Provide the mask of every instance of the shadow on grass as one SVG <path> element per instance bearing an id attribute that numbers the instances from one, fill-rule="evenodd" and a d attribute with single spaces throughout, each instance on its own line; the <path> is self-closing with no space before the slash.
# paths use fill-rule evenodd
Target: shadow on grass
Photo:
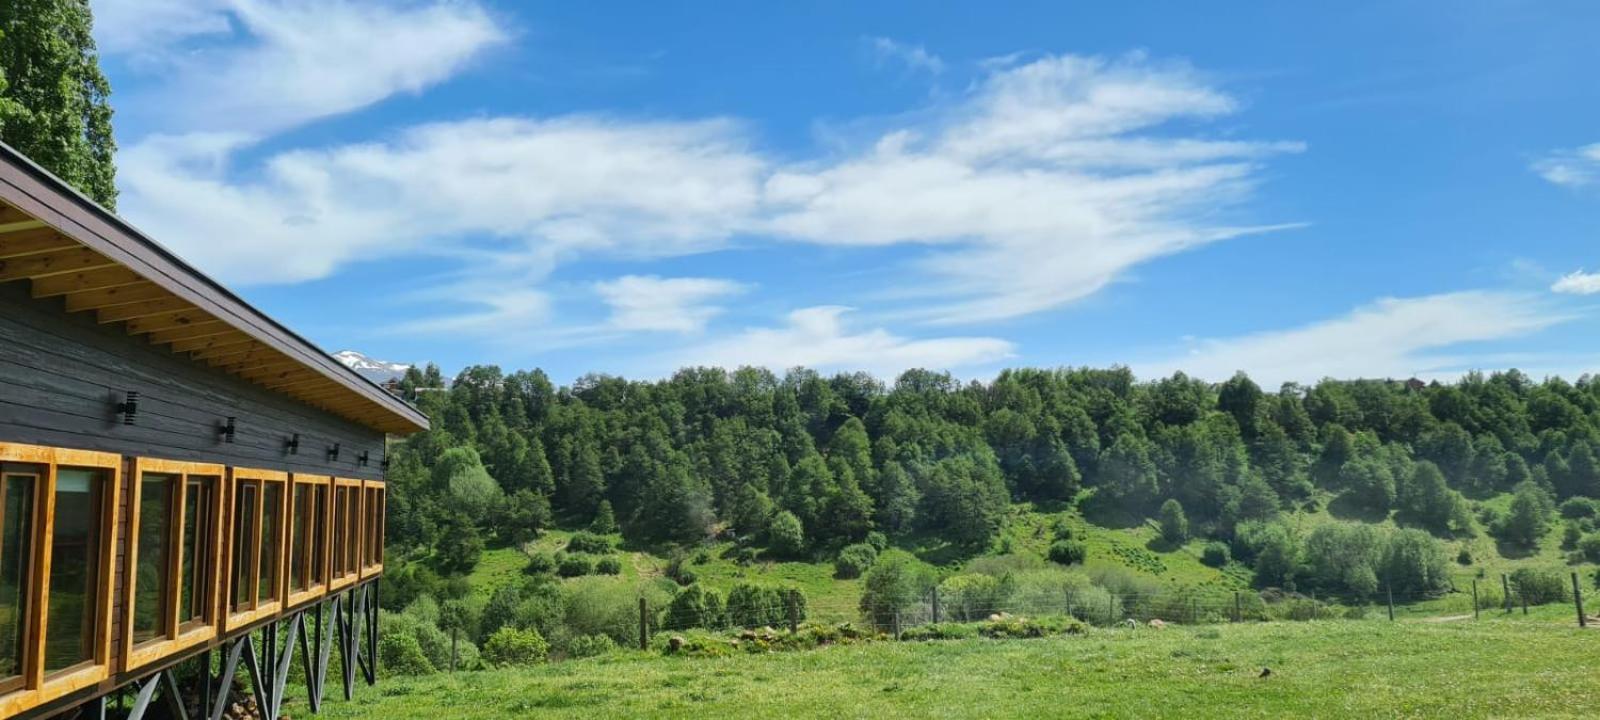
<path id="1" fill-rule="evenodd" d="M 1388 517 L 1388 510 L 1378 510 L 1366 507 L 1357 500 L 1352 493 L 1347 492 L 1340 495 L 1328 503 L 1327 507 L 1329 514 L 1336 518 L 1344 520 L 1355 520 L 1368 523 L 1380 523 Z"/>
<path id="2" fill-rule="evenodd" d="M 1538 546 L 1528 547 L 1515 543 L 1502 540 L 1496 540 L 1496 547 L 1499 553 L 1503 558 L 1512 560 L 1525 559 L 1537 555 L 1539 551 Z"/>
<path id="3" fill-rule="evenodd" d="M 1097 492 L 1080 501 L 1079 506 L 1086 521 L 1094 525 L 1115 529 L 1124 529 L 1140 526 L 1143 522 L 1142 516 L 1108 497 Z"/>

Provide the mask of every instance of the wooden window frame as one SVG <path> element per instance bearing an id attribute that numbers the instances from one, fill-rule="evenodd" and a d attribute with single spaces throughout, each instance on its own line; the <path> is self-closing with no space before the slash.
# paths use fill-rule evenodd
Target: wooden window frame
<path id="1" fill-rule="evenodd" d="M 365 480 L 362 485 L 362 531 L 363 545 L 359 558 L 360 576 L 363 580 L 381 575 L 383 571 L 383 535 L 385 530 L 384 514 L 386 510 L 386 482 L 377 480 Z"/>
<path id="2" fill-rule="evenodd" d="M 321 533 L 322 573 L 317 577 L 310 577 L 307 589 L 297 592 L 293 591 L 288 578 L 292 573 L 286 573 L 285 587 L 289 589 L 287 603 L 291 608 L 326 595 L 329 589 L 329 580 L 331 575 L 332 511 L 334 500 L 334 482 L 331 476 L 294 473 L 291 478 L 289 506 L 292 514 L 296 510 L 293 499 L 293 491 L 302 486 L 314 489 L 319 487 L 326 488 L 327 495 L 323 510 Z M 299 558 L 293 557 L 292 537 L 294 517 L 288 524 L 290 541 L 288 545 L 290 552 L 289 562 L 300 562 Z M 308 534 L 307 539 L 308 549 L 315 549 L 317 545 Z M 307 576 L 312 576 L 311 567 L 303 569 Z M 310 566 L 310 552 L 305 559 Z"/>
<path id="3" fill-rule="evenodd" d="M 39 465 L 45 469 L 36 488 L 33 523 L 32 552 L 26 572 L 29 611 L 23 621 L 24 645 L 22 687 L 0 695 L 0 717 L 8 717 L 106 680 L 110 675 L 112 660 L 112 591 L 116 570 L 115 557 L 123 463 L 120 455 L 90 451 L 6 443 L 0 443 L 0 462 Z M 54 528 L 54 507 L 57 467 L 103 470 L 107 485 L 102 496 L 99 559 L 96 581 L 98 604 L 93 642 L 94 659 L 48 674 L 44 672 L 45 637 L 48 626 L 48 588 Z"/>
<path id="4" fill-rule="evenodd" d="M 330 534 L 329 551 L 330 557 L 329 570 L 330 574 L 329 593 L 357 583 L 361 577 L 361 530 L 364 526 L 362 480 L 335 477 L 333 485 L 334 489 L 330 506 L 330 533 L 343 533 L 346 552 L 353 546 L 356 560 L 355 565 L 343 574 L 338 573 L 342 561 L 332 557 L 332 552 L 335 545 Z M 354 499 L 354 507 L 346 515 L 347 520 L 344 527 L 335 527 L 338 489 L 345 488 L 352 490 L 351 495 Z"/>
<path id="5" fill-rule="evenodd" d="M 130 497 L 124 596 L 123 641 L 123 672 L 136 669 L 216 637 L 216 623 L 222 575 L 218 554 L 224 534 L 221 519 L 227 476 L 224 465 L 136 457 L 131 460 Z M 147 473 L 177 476 L 177 502 L 169 528 L 168 580 L 167 637 L 133 644 L 134 605 L 137 579 L 138 535 L 142 497 L 143 477 Z M 216 484 L 213 490 L 214 501 L 208 524 L 212 527 L 209 599 L 205 622 L 191 622 L 186 626 L 180 621 L 178 600 L 181 596 L 183 549 L 185 545 L 183 535 L 187 484 L 191 476 L 213 479 Z"/>
<path id="6" fill-rule="evenodd" d="M 228 489 L 226 538 L 227 556 L 223 587 L 222 603 L 225 633 L 248 626 L 279 613 L 284 608 L 287 591 L 286 560 L 288 553 L 281 551 L 287 544 L 289 523 L 288 518 L 291 497 L 289 476 L 286 472 L 247 468 L 232 468 Z M 249 575 L 251 610 L 235 611 L 232 605 L 235 558 L 231 549 L 237 522 L 235 497 L 244 483 L 254 483 L 259 487 L 255 509 L 255 532 L 250 540 L 251 571 Z M 267 483 L 277 483 L 280 488 L 278 506 L 279 523 L 275 533 L 275 540 L 280 551 L 276 555 L 276 567 L 270 569 L 272 580 L 277 589 L 270 601 L 262 602 L 259 598 L 259 584 L 261 576 L 262 534 L 266 495 L 265 488 Z"/>

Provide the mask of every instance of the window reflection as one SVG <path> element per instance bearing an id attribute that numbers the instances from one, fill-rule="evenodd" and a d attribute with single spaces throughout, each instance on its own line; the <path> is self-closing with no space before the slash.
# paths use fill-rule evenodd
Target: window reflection
<path id="1" fill-rule="evenodd" d="M 105 472 L 97 470 L 58 468 L 56 475 L 50 569 L 44 671 L 50 673 L 95 660 L 95 632 L 100 604 L 98 600 L 98 584 L 100 567 L 100 530 L 104 516 Z"/>
<path id="2" fill-rule="evenodd" d="M 132 638 L 135 644 L 168 636 L 170 571 L 169 555 L 177 476 L 145 472 L 141 480 L 135 572 L 135 589 Z"/>
<path id="3" fill-rule="evenodd" d="M 25 619 L 29 613 L 25 579 L 31 564 L 35 493 L 43 471 L 0 466 L 0 517 L 0 692 L 20 686 L 21 680 L 25 631 Z"/>

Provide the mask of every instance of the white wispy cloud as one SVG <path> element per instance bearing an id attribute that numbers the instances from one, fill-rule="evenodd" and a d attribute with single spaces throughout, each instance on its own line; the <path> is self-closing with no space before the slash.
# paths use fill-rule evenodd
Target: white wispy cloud
<path id="1" fill-rule="evenodd" d="M 781 235 L 816 243 L 855 245 L 919 244 L 937 246 L 913 264 L 920 273 L 913 291 L 923 295 L 921 317 L 939 323 L 987 322 L 1048 310 L 1091 295 L 1139 264 L 1208 243 L 1283 226 L 1251 227 L 1218 222 L 1225 212 L 1250 197 L 1261 158 L 1302 149 L 1299 143 L 1226 140 L 1144 133 L 1177 121 L 1202 121 L 1235 112 L 1238 104 L 1183 64 L 1153 62 L 1134 54 L 1118 60 L 1062 55 L 993 71 L 976 89 L 929 124 L 887 131 L 866 151 L 833 163 L 782 168 L 767 180 L 768 229 Z"/>
<path id="2" fill-rule="evenodd" d="M 1544 179 L 1554 184 L 1570 187 L 1586 186 L 1600 180 L 1600 142 L 1577 148 L 1553 152 L 1535 161 L 1531 168 Z"/>
<path id="3" fill-rule="evenodd" d="M 896 62 L 902 64 L 909 70 L 927 72 L 936 76 L 944 71 L 944 63 L 942 59 L 926 50 L 924 46 L 904 43 L 891 38 L 878 36 L 866 38 L 880 62 Z"/>
<path id="4" fill-rule="evenodd" d="M 165 79 L 158 90 L 131 98 L 122 109 L 164 127 L 169 132 L 228 132 L 260 137 L 313 120 L 356 110 L 400 93 L 417 93 L 458 73 L 475 58 L 507 37 L 487 11 L 472 1 L 382 2 L 375 0 L 154 0 L 97 0 L 97 37 L 107 53 L 133 55 Z"/>
<path id="5" fill-rule="evenodd" d="M 1550 290 L 1557 293 L 1567 294 L 1588 295 L 1600 292 L 1600 273 L 1587 273 L 1582 270 L 1578 270 L 1564 275 L 1551 285 Z"/>
<path id="6" fill-rule="evenodd" d="M 722 307 L 710 303 L 714 300 L 743 292 L 747 286 L 729 280 L 709 278 L 663 278 L 655 276 L 630 275 L 594 284 L 594 289 L 611 309 L 608 326 L 625 331 L 662 331 L 686 333 L 701 331 L 710 319 L 723 311 Z"/>
<path id="7" fill-rule="evenodd" d="M 455 252 L 474 247 L 485 252 L 460 257 L 486 274 L 503 275 L 508 268 L 549 270 L 559 261 L 584 253 L 640 258 L 687 253 L 715 244 L 732 232 L 758 201 L 760 161 L 745 151 L 733 127 L 726 122 L 628 123 L 578 117 L 553 120 L 486 119 L 414 127 L 389 140 L 274 155 L 252 180 L 238 181 L 227 166 L 239 136 L 196 135 L 151 138 L 124 151 L 119 159 L 122 211 L 205 270 L 237 283 L 290 283 L 326 277 L 351 262 L 404 254 Z"/>
<path id="8" fill-rule="evenodd" d="M 1475 353 L 1470 344 L 1521 337 L 1572 319 L 1533 295 L 1512 292 L 1466 291 L 1408 298 L 1386 298 L 1358 308 L 1345 315 L 1290 329 L 1264 332 L 1232 338 L 1197 340 L 1187 352 L 1132 366 L 1143 377 L 1166 376 L 1177 370 L 1212 381 L 1222 381 L 1241 369 L 1266 386 L 1286 381 L 1313 382 L 1324 377 L 1431 377 L 1455 374 L 1498 361 L 1498 356 Z"/>
<path id="9" fill-rule="evenodd" d="M 784 323 L 776 327 L 754 327 L 690 349 L 669 359 L 669 365 L 761 366 L 779 370 L 799 366 L 828 370 L 862 370 L 884 377 L 891 377 L 908 368 L 951 369 L 994 364 L 1014 355 L 1014 344 L 994 337 L 946 337 L 915 339 L 896 335 L 883 328 L 853 329 L 845 316 L 851 309 L 835 305 L 803 308 L 789 313 Z"/>
<path id="10" fill-rule="evenodd" d="M 1303 148 L 1295 142 L 1208 138 L 1195 127 L 1239 110 L 1239 104 L 1187 65 L 1132 55 L 1115 59 L 1063 55 L 989 67 L 968 93 L 888 122 L 891 127 L 854 150 L 779 159 L 752 146 L 743 123 L 728 119 L 655 120 L 587 115 L 477 118 L 402 128 L 364 142 L 275 152 L 240 166 L 241 152 L 277 130 L 435 85 L 505 38 L 485 11 L 471 2 L 377 4 L 358 0 L 216 0 L 212 13 L 185 15 L 189 36 L 218 33 L 206 18 L 225 17 L 236 41 L 178 60 L 170 86 L 153 95 L 194 121 L 190 132 L 138 139 L 119 157 L 123 213 L 205 269 L 235 283 L 292 283 L 327 277 L 356 262 L 399 255 L 445 254 L 464 267 L 447 286 L 460 309 L 417 322 L 438 332 L 491 328 L 497 320 L 530 324 L 551 316 L 542 286 L 561 265 L 594 256 L 647 260 L 720 248 L 735 240 L 847 246 L 909 246 L 897 286 L 875 287 L 875 315 L 943 324 L 990 322 L 1056 309 L 1097 292 L 1143 263 L 1227 238 L 1291 226 L 1251 224 L 1232 213 L 1251 197 L 1264 160 Z M 696 307 L 675 320 L 618 310 L 612 330 L 694 330 L 708 323 L 715 309 Z M 889 46 L 930 69 L 942 66 L 933 55 Z M 516 288 L 519 295 L 485 294 L 498 287 Z"/>

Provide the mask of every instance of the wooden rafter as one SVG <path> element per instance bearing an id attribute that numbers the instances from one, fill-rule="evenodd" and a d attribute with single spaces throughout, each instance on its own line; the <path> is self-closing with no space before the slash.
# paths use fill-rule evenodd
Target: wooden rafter
<path id="1" fill-rule="evenodd" d="M 52 297 L 82 291 L 117 287 L 145 282 L 145 278 L 126 268 L 120 267 L 109 267 L 44 278 L 34 278 L 32 285 L 32 295 L 36 298 Z"/>
<path id="2" fill-rule="evenodd" d="M 134 284 L 110 288 L 90 290 L 67 294 L 65 298 L 66 309 L 70 312 L 81 312 L 156 299 L 171 297 L 171 292 L 152 282 L 142 282 Z"/>
<path id="3" fill-rule="evenodd" d="M 212 323 L 196 323 L 184 328 L 155 332 L 148 336 L 153 343 L 170 343 L 173 352 L 194 352 L 255 341 L 247 334 L 221 322 Z"/>
<path id="4" fill-rule="evenodd" d="M 6 225 L 0 223 L 0 259 L 20 257 L 79 247 L 76 242 L 48 228 L 6 233 L 4 229 Z"/>
<path id="5" fill-rule="evenodd" d="M 191 352 L 192 359 L 208 362 L 212 364 L 224 364 L 252 357 L 265 357 L 269 353 L 273 352 L 271 348 L 256 341 L 252 338 L 247 338 L 241 341 L 233 342 L 221 342 L 211 347 Z"/>
<path id="6" fill-rule="evenodd" d="M 23 279 L 44 278 L 100 268 L 113 268 L 117 263 L 91 249 L 79 247 L 7 259 L 0 259 L 0 281 Z"/>
<path id="7" fill-rule="evenodd" d="M 194 306 L 181 298 L 172 296 L 156 299 L 104 308 L 97 312 L 98 321 L 103 324 L 152 317 L 178 311 L 195 310 Z"/>
<path id="8" fill-rule="evenodd" d="M 289 369 L 299 367 L 299 362 L 278 352 L 277 357 L 265 357 L 249 360 L 243 360 L 228 364 L 217 365 L 221 370 L 234 374 L 250 373 L 258 371 L 269 371 Z"/>
<path id="9" fill-rule="evenodd" d="M 137 319 L 129 321 L 126 325 L 127 333 L 136 335 L 181 328 L 203 322 L 215 321 L 213 317 L 203 311 L 191 309 L 165 313 Z"/>

